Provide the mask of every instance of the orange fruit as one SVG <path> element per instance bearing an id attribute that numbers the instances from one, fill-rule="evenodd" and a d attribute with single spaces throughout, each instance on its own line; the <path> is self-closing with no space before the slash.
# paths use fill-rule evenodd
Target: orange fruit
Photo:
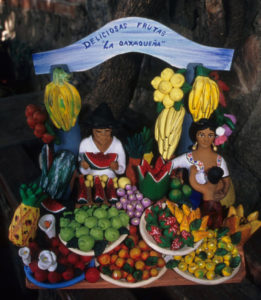
<path id="1" fill-rule="evenodd" d="M 141 251 L 140 248 L 134 247 L 136 248 L 132 248 L 129 253 L 130 257 L 135 260 L 138 260 L 139 259 L 141 255 Z"/>
<path id="2" fill-rule="evenodd" d="M 158 270 L 156 268 L 152 268 L 150 271 L 150 275 L 153 277 L 156 277 L 158 274 Z"/>
<path id="3" fill-rule="evenodd" d="M 142 276 L 142 280 L 146 280 L 150 278 L 150 274 L 149 270 L 143 270 Z"/>
<path id="4" fill-rule="evenodd" d="M 125 259 L 118 257 L 115 262 L 115 265 L 120 268 L 122 268 L 125 263 Z"/>
<path id="5" fill-rule="evenodd" d="M 158 260 L 157 265 L 157 266 L 161 268 L 165 266 L 165 260 L 164 259 L 160 257 Z"/>
<path id="6" fill-rule="evenodd" d="M 138 242 L 138 246 L 141 250 L 146 251 L 150 250 L 150 247 L 148 246 L 144 240 L 141 240 Z"/>
<path id="7" fill-rule="evenodd" d="M 145 261 L 147 260 L 147 259 L 150 255 L 148 251 L 143 251 L 141 254 L 141 259 Z"/>
<path id="8" fill-rule="evenodd" d="M 135 262 L 135 268 L 138 270 L 144 270 L 145 266 L 145 265 L 144 261 L 140 260 L 139 260 Z"/>
<path id="9" fill-rule="evenodd" d="M 128 250 L 124 249 L 122 249 L 118 252 L 118 256 L 121 258 L 128 258 L 129 254 L 128 255 Z"/>

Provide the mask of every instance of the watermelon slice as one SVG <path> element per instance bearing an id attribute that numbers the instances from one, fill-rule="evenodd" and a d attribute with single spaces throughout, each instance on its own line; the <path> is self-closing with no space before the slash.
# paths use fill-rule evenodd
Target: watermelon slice
<path id="1" fill-rule="evenodd" d="M 105 193 L 101 183 L 101 181 L 99 177 L 100 176 L 95 176 L 94 183 L 94 198 L 93 202 L 98 203 L 100 203 L 104 202 L 105 198 Z"/>
<path id="2" fill-rule="evenodd" d="M 118 202 L 118 198 L 116 192 L 116 188 L 115 190 L 113 179 L 111 178 L 109 178 L 107 183 L 106 190 L 106 196 L 109 203 L 114 203 Z"/>
<path id="3" fill-rule="evenodd" d="M 149 198 L 153 201 L 156 201 L 162 198 L 167 194 L 169 187 L 169 181 L 171 169 L 171 161 L 164 163 L 163 159 L 160 156 L 156 161 L 154 169 L 144 160 L 143 160 L 141 165 L 138 166 L 139 186 L 140 191 L 142 192 L 144 196 Z"/>
<path id="4" fill-rule="evenodd" d="M 54 213 L 58 213 L 66 209 L 66 207 L 62 205 L 62 204 L 55 200 L 51 198 L 48 198 L 44 200 L 41 203 L 41 205 L 48 211 Z"/>
<path id="5" fill-rule="evenodd" d="M 101 152 L 96 153 L 90 152 L 85 152 L 83 158 L 84 156 L 85 161 L 89 164 L 91 169 L 99 170 L 103 170 L 109 168 L 111 163 L 117 160 L 118 156 L 116 153 L 111 153 L 105 154 Z"/>

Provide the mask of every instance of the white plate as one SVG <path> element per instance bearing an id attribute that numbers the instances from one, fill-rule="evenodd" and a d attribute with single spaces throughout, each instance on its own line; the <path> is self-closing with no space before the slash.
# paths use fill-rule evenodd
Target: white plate
<path id="1" fill-rule="evenodd" d="M 100 273 L 101 278 L 106 281 L 118 286 L 129 288 L 136 288 L 144 286 L 149 284 L 159 279 L 167 270 L 168 269 L 164 266 L 159 272 L 157 276 L 153 277 L 150 277 L 150 278 L 146 280 L 140 281 L 133 283 L 128 282 L 124 279 L 125 280 L 119 279 L 121 280 L 116 280 L 107 275 Z"/>
<path id="2" fill-rule="evenodd" d="M 119 245 L 122 241 L 123 242 L 128 235 L 129 234 L 124 234 L 120 236 L 119 239 L 112 243 L 108 244 L 103 253 L 105 253 L 109 252 Z M 94 256 L 95 254 L 93 250 L 86 252 L 79 250 L 81 249 L 73 248 L 67 248 L 71 251 L 82 256 Z M 66 246 L 67 244 L 67 242 L 63 241 L 60 236 L 60 234 L 59 233 L 59 237 L 62 243 Z M 129 224 L 127 228 L 128 230 L 129 228 Z"/>
<path id="3" fill-rule="evenodd" d="M 160 247 L 150 234 L 147 232 L 146 227 L 145 212 L 144 212 L 141 218 L 139 228 L 141 235 L 145 242 L 152 248 L 156 251 L 163 254 L 168 255 L 172 255 L 172 256 L 176 255 L 181 256 L 186 255 L 195 250 L 200 246 L 203 241 L 203 239 L 194 244 L 194 246 L 193 247 L 189 247 L 185 245 L 184 247 L 178 250 L 173 250 L 166 248 L 164 248 Z"/>
<path id="4" fill-rule="evenodd" d="M 241 264 L 241 262 L 238 267 L 235 268 L 230 276 L 222 277 L 221 275 L 219 278 L 211 280 L 205 279 L 201 279 L 197 278 L 186 271 L 187 272 L 182 271 L 177 268 L 174 268 L 174 271 L 186 279 L 195 282 L 199 284 L 208 285 L 215 285 L 223 283 L 234 277 L 238 272 L 240 268 Z"/>

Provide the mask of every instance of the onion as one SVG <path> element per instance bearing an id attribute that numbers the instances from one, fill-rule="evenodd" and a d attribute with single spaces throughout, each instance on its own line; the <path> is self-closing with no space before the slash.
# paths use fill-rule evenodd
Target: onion
<path id="1" fill-rule="evenodd" d="M 126 184 L 125 188 L 128 192 L 128 190 L 132 190 L 132 186 L 130 184 Z"/>
<path id="2" fill-rule="evenodd" d="M 132 186 L 132 191 L 135 192 L 137 191 L 137 187 L 135 186 L 136 185 Z"/>
<path id="3" fill-rule="evenodd" d="M 121 202 L 117 202 L 115 206 L 116 206 L 116 208 L 120 210 L 120 208 L 121 210 L 123 206 Z"/>
<path id="4" fill-rule="evenodd" d="M 137 211 L 143 212 L 144 208 L 142 204 L 140 203 L 136 204 L 136 207 L 135 207 Z"/>
<path id="5" fill-rule="evenodd" d="M 143 198 L 143 194 L 139 192 L 135 194 L 137 195 L 136 196 L 137 200 L 142 200 Z"/>
<path id="6" fill-rule="evenodd" d="M 143 212 L 138 210 L 135 210 L 134 215 L 135 217 L 140 218 L 141 217 Z"/>
<path id="7" fill-rule="evenodd" d="M 149 207 L 152 203 L 152 202 L 149 198 L 145 197 L 146 198 L 143 198 L 141 202 L 144 208 L 145 208 Z"/>
<path id="8" fill-rule="evenodd" d="M 119 188 L 116 190 L 116 194 L 120 197 L 124 196 L 125 194 L 125 190 L 123 188 Z"/>
<path id="9" fill-rule="evenodd" d="M 129 203 L 128 205 L 127 203 L 127 210 L 130 211 L 134 211 L 135 208 L 134 205 L 133 205 Z"/>
<path id="10" fill-rule="evenodd" d="M 126 204 L 127 206 L 128 200 L 126 196 L 122 196 L 120 199 L 120 203 L 124 204 L 122 205 Z"/>
<path id="11" fill-rule="evenodd" d="M 135 217 L 131 219 L 131 224 L 135 226 L 138 226 L 140 222 L 140 219 L 136 217 Z"/>
<path id="12" fill-rule="evenodd" d="M 131 218 L 134 216 L 134 211 L 133 210 L 131 211 L 127 211 L 128 216 Z"/>
<path id="13" fill-rule="evenodd" d="M 136 196 L 134 194 L 130 194 L 129 196 L 128 194 L 128 200 L 131 201 L 135 201 L 136 200 Z"/>
<path id="14" fill-rule="evenodd" d="M 127 195 L 129 195 L 133 194 L 133 191 L 131 190 L 127 190 Z"/>

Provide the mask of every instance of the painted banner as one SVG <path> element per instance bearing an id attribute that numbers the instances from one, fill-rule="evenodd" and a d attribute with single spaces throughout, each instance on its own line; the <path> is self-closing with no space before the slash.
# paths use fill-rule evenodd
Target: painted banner
<path id="1" fill-rule="evenodd" d="M 164 61 L 177 68 L 186 68 L 189 63 L 201 63 L 207 68 L 214 70 L 230 70 L 234 51 L 233 49 L 218 48 L 205 46 L 194 42 L 182 36 L 171 29 L 156 21 L 144 18 L 136 17 L 128 17 L 112 21 L 93 33 L 71 45 L 59 49 L 33 54 L 33 61 L 36 74 L 45 74 L 50 73 L 53 66 L 62 65 L 67 65 L 70 72 L 76 72 L 88 70 L 96 66 L 117 55 L 132 52 L 137 52 L 153 56 Z"/>

